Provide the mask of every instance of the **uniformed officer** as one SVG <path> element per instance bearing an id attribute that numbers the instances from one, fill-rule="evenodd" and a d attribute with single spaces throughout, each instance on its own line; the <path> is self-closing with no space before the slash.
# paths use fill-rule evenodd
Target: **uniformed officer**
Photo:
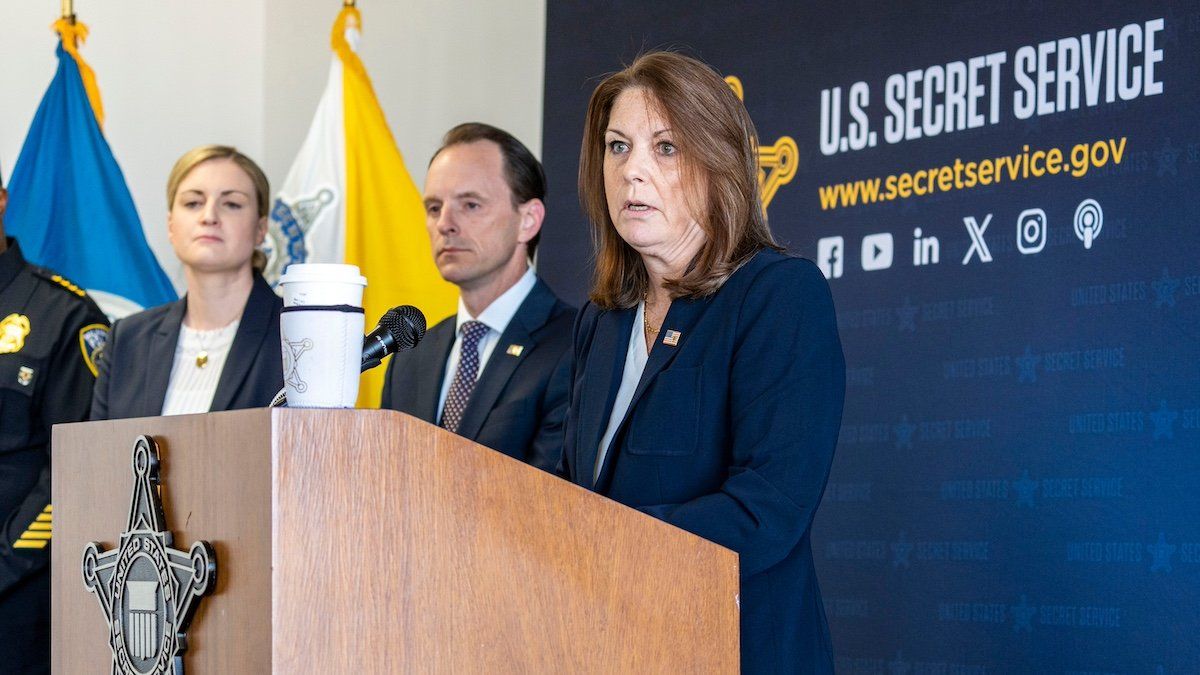
<path id="1" fill-rule="evenodd" d="M 5 237 L 3 219 L 8 193 L 0 184 L 0 523 L 0 671 L 20 673 L 49 672 L 50 595 L 49 552 L 52 518 L 50 499 L 50 454 L 51 426 L 57 423 L 82 421 L 88 414 L 96 371 L 96 359 L 107 338 L 108 322 L 101 310 L 81 289 L 59 275 L 26 262 L 15 239 Z"/>

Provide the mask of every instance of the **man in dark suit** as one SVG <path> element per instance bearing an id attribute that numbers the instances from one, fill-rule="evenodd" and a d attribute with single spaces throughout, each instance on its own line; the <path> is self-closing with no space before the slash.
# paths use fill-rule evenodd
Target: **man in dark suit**
<path id="1" fill-rule="evenodd" d="M 405 412 L 544 470 L 555 471 L 561 453 L 574 309 L 559 300 L 530 267 L 545 214 L 545 180 L 542 167 L 525 146 L 507 132 L 485 124 L 469 123 L 450 129 L 430 163 L 424 193 L 427 227 L 440 275 L 461 289 L 458 312 L 432 328 L 418 348 L 395 355 L 389 365 L 382 395 L 382 407 Z"/>

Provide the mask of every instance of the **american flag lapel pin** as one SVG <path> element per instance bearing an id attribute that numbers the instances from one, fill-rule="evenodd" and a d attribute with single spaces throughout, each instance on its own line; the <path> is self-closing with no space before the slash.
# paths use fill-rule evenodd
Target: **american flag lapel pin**
<path id="1" fill-rule="evenodd" d="M 508 356 L 519 357 L 522 353 L 524 348 L 523 345 L 515 344 L 510 344 L 507 348 L 506 352 Z"/>
<path id="2" fill-rule="evenodd" d="M 673 347 L 677 345 L 681 337 L 681 332 L 674 330 L 667 330 L 665 333 L 662 341 L 665 345 Z"/>

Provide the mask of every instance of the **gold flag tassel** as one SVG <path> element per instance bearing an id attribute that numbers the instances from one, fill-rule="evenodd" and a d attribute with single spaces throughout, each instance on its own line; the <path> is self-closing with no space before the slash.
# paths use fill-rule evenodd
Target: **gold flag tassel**
<path id="1" fill-rule="evenodd" d="M 63 48 L 72 56 L 78 67 L 87 96 L 99 125 L 103 126 L 104 120 L 104 110 L 94 71 L 86 62 L 78 51 L 78 45 L 86 41 L 89 31 L 86 25 L 76 21 L 70 0 L 64 0 L 63 7 L 63 16 L 52 24 L 52 28 L 60 36 Z"/>

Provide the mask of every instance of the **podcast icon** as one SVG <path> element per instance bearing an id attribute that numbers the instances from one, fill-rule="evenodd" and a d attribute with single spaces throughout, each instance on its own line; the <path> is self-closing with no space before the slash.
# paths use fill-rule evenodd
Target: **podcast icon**
<path id="1" fill-rule="evenodd" d="M 1073 220 L 1075 234 L 1084 244 L 1085 249 L 1090 249 L 1094 241 L 1099 235 L 1103 227 L 1103 210 L 1097 201 L 1089 198 L 1081 202 L 1076 209 Z"/>

